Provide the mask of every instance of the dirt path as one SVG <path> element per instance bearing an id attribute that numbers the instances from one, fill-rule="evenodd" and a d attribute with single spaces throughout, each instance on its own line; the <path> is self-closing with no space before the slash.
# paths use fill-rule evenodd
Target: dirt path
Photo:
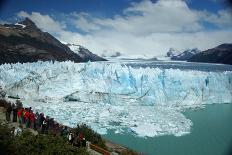
<path id="1" fill-rule="evenodd" d="M 106 143 L 107 148 L 109 148 L 109 149 L 119 153 L 124 152 L 128 150 L 129 149 L 118 144 L 116 144 L 108 140 L 103 139 L 105 140 L 105 145 Z"/>

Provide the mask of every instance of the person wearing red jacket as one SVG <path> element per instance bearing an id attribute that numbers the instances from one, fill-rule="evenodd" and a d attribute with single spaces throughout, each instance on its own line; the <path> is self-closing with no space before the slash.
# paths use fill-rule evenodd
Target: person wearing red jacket
<path id="1" fill-rule="evenodd" d="M 30 114 L 28 110 L 29 109 L 27 109 L 24 114 L 25 121 L 26 123 L 26 127 L 28 128 L 30 124 Z"/>
<path id="2" fill-rule="evenodd" d="M 30 121 L 30 127 L 33 129 L 35 129 L 35 115 L 31 109 L 29 117 Z"/>
<path id="3" fill-rule="evenodd" d="M 24 109 L 22 108 L 20 108 L 17 113 L 18 119 L 20 124 L 24 123 L 23 122 L 23 113 Z"/>

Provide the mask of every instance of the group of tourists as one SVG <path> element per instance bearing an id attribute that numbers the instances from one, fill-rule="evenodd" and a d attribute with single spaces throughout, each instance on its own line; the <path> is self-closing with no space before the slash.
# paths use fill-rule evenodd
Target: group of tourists
<path id="1" fill-rule="evenodd" d="M 21 103 L 17 101 L 16 104 L 7 103 L 4 106 L 6 110 L 6 119 L 7 121 L 18 122 L 20 125 L 12 130 L 12 133 L 16 136 L 21 134 L 23 125 L 25 125 L 26 128 L 30 128 L 37 131 L 38 133 L 45 134 L 51 134 L 55 136 L 61 136 L 63 137 L 73 145 L 79 147 L 81 146 L 84 147 L 86 146 L 86 141 L 84 136 L 82 132 L 79 132 L 74 129 L 68 127 L 58 123 L 54 119 L 47 116 L 45 117 L 43 113 L 37 113 L 39 112 L 34 113 L 31 107 L 27 108 L 23 108 L 22 104 L 18 104 Z"/>

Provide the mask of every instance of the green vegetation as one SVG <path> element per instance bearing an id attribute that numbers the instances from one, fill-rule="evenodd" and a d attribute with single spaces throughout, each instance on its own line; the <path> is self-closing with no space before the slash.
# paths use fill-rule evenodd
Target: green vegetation
<path id="1" fill-rule="evenodd" d="M 13 154 L 13 153 L 15 149 L 13 145 L 12 146 L 13 139 L 12 134 L 11 136 L 10 130 L 7 126 L 0 124 L 0 146 L 1 154 Z"/>
<path id="2" fill-rule="evenodd" d="M 107 149 L 106 144 L 105 146 L 105 142 L 102 138 L 101 135 L 92 130 L 90 127 L 85 124 L 80 124 L 82 125 L 77 125 L 77 128 L 75 128 L 76 132 L 78 133 L 82 132 L 80 133 L 84 133 L 82 134 L 85 135 L 86 140 L 89 141 L 94 144 L 102 148 Z"/>
<path id="3" fill-rule="evenodd" d="M 88 155 L 88 154 L 85 148 L 78 148 L 71 145 L 67 143 L 68 142 L 61 137 L 59 136 L 46 135 L 42 135 L 40 134 L 36 136 L 35 136 L 30 132 L 27 130 L 23 131 L 23 132 L 21 136 L 13 137 L 10 130 L 7 126 L 1 125 L 0 126 L 0 145 L 1 155 L 7 154 L 8 155 L 38 155 L 54 154 L 58 155 L 59 154 L 67 154 L 71 155 L 73 154 L 84 155 Z"/>
<path id="4" fill-rule="evenodd" d="M 91 141 L 91 143 L 96 145 L 107 150 L 108 150 L 108 149 L 105 144 L 105 142 L 99 134 L 93 131 L 90 127 L 85 124 L 80 124 L 82 125 L 77 125 L 77 128 L 74 129 L 78 132 L 76 133 L 82 132 L 84 134 L 87 141 Z M 121 152 L 117 152 L 121 155 L 138 155 L 138 153 L 132 150 L 128 149 L 125 150 Z M 110 151 L 112 151 L 111 149 Z"/>

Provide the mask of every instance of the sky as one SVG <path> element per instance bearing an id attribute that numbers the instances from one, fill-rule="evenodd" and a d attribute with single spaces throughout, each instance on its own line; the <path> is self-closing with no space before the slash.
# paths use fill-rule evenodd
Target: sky
<path id="1" fill-rule="evenodd" d="M 38 27 L 45 31 L 50 33 L 64 43 L 72 43 L 84 46 L 94 53 L 101 55 L 110 55 L 116 52 L 119 52 L 127 56 L 144 56 L 151 57 L 165 55 L 171 47 L 179 51 L 193 48 L 197 48 L 201 50 L 205 50 L 219 45 L 223 43 L 232 43 L 232 12 L 228 5 L 225 5 L 224 0 L 51 0 L 47 1 L 43 0 L 7 0 L 0 3 L 0 23 L 13 23 L 22 20 L 27 17 L 34 21 Z"/>

